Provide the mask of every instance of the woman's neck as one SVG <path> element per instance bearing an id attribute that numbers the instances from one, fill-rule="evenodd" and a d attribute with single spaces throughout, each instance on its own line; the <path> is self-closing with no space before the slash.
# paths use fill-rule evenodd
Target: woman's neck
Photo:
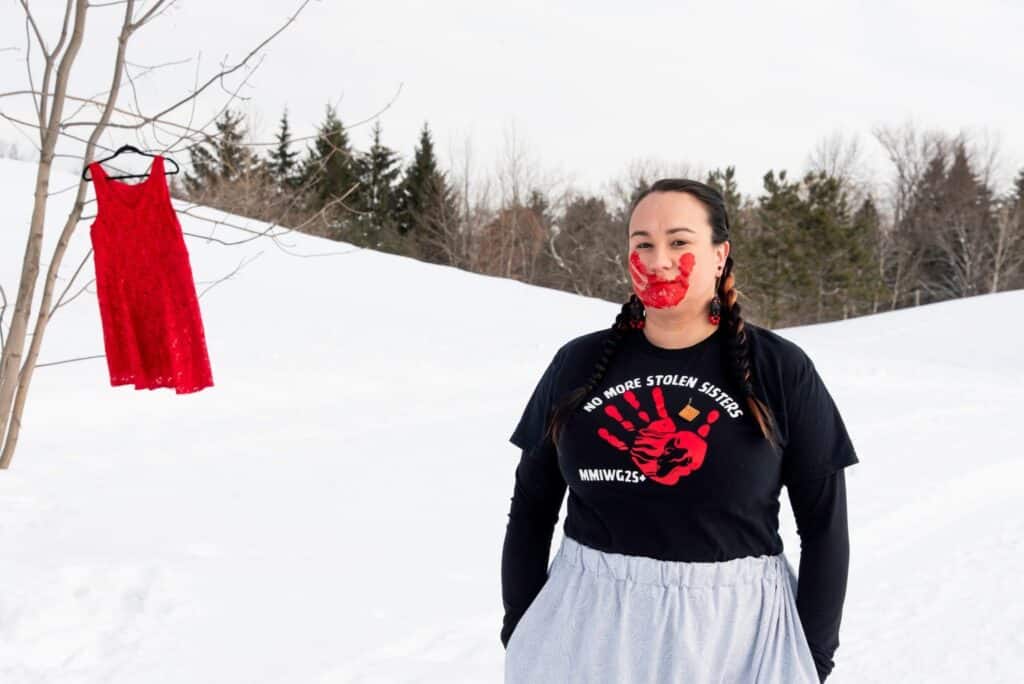
<path id="1" fill-rule="evenodd" d="M 677 318 L 665 319 L 657 315 L 653 316 L 648 311 L 642 332 L 652 344 L 661 348 L 674 349 L 689 347 L 701 342 L 715 332 L 719 325 L 713 324 L 704 316 L 694 320 L 681 321 Z"/>

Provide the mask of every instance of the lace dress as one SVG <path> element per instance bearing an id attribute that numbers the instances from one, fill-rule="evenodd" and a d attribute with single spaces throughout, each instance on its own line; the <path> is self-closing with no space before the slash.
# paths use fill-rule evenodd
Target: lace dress
<path id="1" fill-rule="evenodd" d="M 191 393 L 213 385 L 204 331 L 190 263 L 179 221 L 170 202 L 162 156 L 155 156 L 148 178 L 141 183 L 129 184 L 109 178 L 99 163 L 89 164 L 98 204 L 97 216 L 89 229 L 93 248 L 98 301 L 111 386 L 134 384 L 136 389 L 174 388 L 177 394 Z"/>

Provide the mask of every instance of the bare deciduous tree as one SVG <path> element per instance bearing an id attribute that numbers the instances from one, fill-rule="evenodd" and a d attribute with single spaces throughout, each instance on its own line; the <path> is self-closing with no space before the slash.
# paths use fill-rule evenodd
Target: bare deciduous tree
<path id="1" fill-rule="evenodd" d="M 132 131 L 141 137 L 147 130 L 155 139 L 166 138 L 172 141 L 159 146 L 162 154 L 187 148 L 203 139 L 212 121 L 202 125 L 193 124 L 197 99 L 217 86 L 224 89 L 227 77 L 236 72 L 251 73 L 258 64 L 257 53 L 296 20 L 310 0 L 303 0 L 292 15 L 236 63 L 224 63 L 201 82 L 197 79 L 191 91 L 150 113 L 142 112 L 125 56 L 134 36 L 173 5 L 175 0 L 156 0 L 146 8 L 137 8 L 134 0 L 97 5 L 86 0 L 68 0 L 59 36 L 53 47 L 49 48 L 27 0 L 20 0 L 26 23 L 26 58 L 29 88 L 0 94 L 0 98 L 31 97 L 36 121 L 25 121 L 1 111 L 0 116 L 20 128 L 36 129 L 38 135 L 37 150 L 39 157 L 32 211 L 19 284 L 7 336 L 3 338 L 0 359 L 0 467 L 8 468 L 18 441 L 22 417 L 48 322 L 64 301 L 84 263 L 80 264 L 54 304 L 59 271 L 74 231 L 82 219 L 86 202 L 86 180 L 77 184 L 75 197 L 42 281 L 43 292 L 37 312 L 31 309 L 41 273 L 43 239 L 48 197 L 71 188 L 51 192 L 51 173 L 55 157 L 72 157 L 86 164 L 94 159 L 101 135 L 112 129 Z M 86 38 L 86 17 L 93 8 L 123 5 L 123 14 L 113 62 L 110 89 L 91 98 L 74 95 L 70 89 L 71 71 Z M 42 54 L 41 78 L 38 87 L 30 57 L 37 48 Z M 0 287 L 0 331 L 7 308 L 7 296 Z M 58 150 L 75 143 L 85 144 L 80 154 L 69 154 Z M 229 95 L 225 108 L 235 101 L 248 76 Z M 98 120 L 78 120 L 80 113 L 98 111 Z M 272 225 L 263 231 L 251 231 L 253 239 L 262 235 L 272 236 Z M 120 106 L 126 87 L 131 96 L 129 107 Z M 186 124 L 172 120 L 190 110 Z"/>
<path id="2" fill-rule="evenodd" d="M 1021 272 L 1022 227 L 1014 217 L 1018 206 L 1012 196 L 998 200 L 994 184 L 999 173 L 1000 150 L 997 136 L 984 135 L 978 143 L 965 130 L 953 135 L 940 132 L 921 133 L 909 122 L 899 129 L 881 128 L 874 133 L 890 158 L 895 171 L 889 196 L 893 212 L 891 230 L 883 233 L 883 244 L 880 250 L 880 267 L 891 294 L 891 308 L 956 298 L 997 291 Z"/>
<path id="3" fill-rule="evenodd" d="M 563 206 L 565 195 L 565 182 L 557 173 L 544 173 L 513 124 L 508 124 L 504 132 L 504 145 L 495 169 L 493 189 L 497 202 L 491 209 L 489 218 L 477 231 L 475 258 L 480 272 L 541 284 L 545 282 L 546 260 L 552 258 L 547 248 L 551 230 L 551 219 Z"/>
<path id="4" fill-rule="evenodd" d="M 484 174 L 478 173 L 474 165 L 473 147 L 470 137 L 467 135 L 463 137 L 460 150 L 456 152 L 450 145 L 448 167 L 452 169 L 451 179 L 460 209 L 460 224 L 453 248 L 452 265 L 473 272 L 480 272 L 480 261 L 477 257 L 478 243 L 482 230 L 493 215 L 490 209 L 492 184 L 491 179 Z"/>
<path id="5" fill-rule="evenodd" d="M 1003 288 L 1013 288 L 1015 283 L 1024 280 L 1024 198 L 1009 196 L 998 203 L 992 227 L 993 231 L 989 241 L 991 264 L 991 274 L 988 291 L 994 293 Z"/>
<path id="6" fill-rule="evenodd" d="M 883 148 L 894 170 L 886 196 L 889 202 L 886 208 L 891 220 L 887 222 L 889 230 L 883 231 L 883 243 L 880 250 L 879 268 L 882 280 L 889 285 L 890 309 L 895 309 L 906 296 L 913 292 L 918 281 L 922 254 L 921 246 L 907 228 L 907 215 L 930 160 L 945 147 L 944 136 L 934 132 L 921 132 L 913 122 L 907 122 L 898 127 L 884 126 L 875 127 L 873 134 Z"/>
<path id="7" fill-rule="evenodd" d="M 629 163 L 625 173 L 607 183 L 603 192 L 612 204 L 612 208 L 623 208 L 628 206 L 632 199 L 633 193 L 642 185 L 649 185 L 661 178 L 673 177 L 694 179 L 701 180 L 707 175 L 705 170 L 687 162 L 676 162 L 672 163 L 652 157 L 633 158 Z"/>
<path id="8" fill-rule="evenodd" d="M 839 181 L 847 197 L 851 207 L 858 207 L 873 189 L 870 182 L 870 174 L 867 168 L 860 137 L 856 134 L 846 135 L 839 129 L 829 135 L 820 139 L 808 156 L 807 165 L 809 172 L 823 172 Z"/>

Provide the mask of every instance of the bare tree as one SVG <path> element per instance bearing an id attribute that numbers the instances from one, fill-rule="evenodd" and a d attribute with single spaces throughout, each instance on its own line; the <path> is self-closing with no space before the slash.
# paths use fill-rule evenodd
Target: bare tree
<path id="1" fill-rule="evenodd" d="M 839 129 L 819 140 L 807 158 L 807 170 L 814 172 L 823 172 L 828 176 L 838 179 L 852 207 L 859 207 L 872 190 L 869 173 L 859 135 L 855 133 L 848 136 Z"/>
<path id="2" fill-rule="evenodd" d="M 481 227 L 487 223 L 490 213 L 488 208 L 491 186 L 490 179 L 478 172 L 474 164 L 473 148 L 470 136 L 466 135 L 462 138 L 460 150 L 456 151 L 452 146 L 453 142 L 449 142 L 448 166 L 451 170 L 450 176 L 460 208 L 461 219 L 452 264 L 465 270 L 477 271 L 476 243 Z"/>
<path id="3" fill-rule="evenodd" d="M 258 64 L 257 53 L 296 20 L 310 0 L 303 0 L 291 16 L 236 63 L 222 63 L 216 71 L 201 81 L 197 78 L 193 90 L 150 113 L 142 112 L 125 56 L 134 36 L 173 5 L 175 0 L 155 0 L 149 7 L 136 9 L 136 0 L 98 4 L 83 0 L 67 0 L 59 37 L 52 48 L 48 47 L 27 0 L 20 0 L 26 23 L 28 89 L 0 94 L 0 98 L 31 97 L 36 121 L 25 121 L 1 111 L 0 116 L 19 127 L 34 129 L 38 132 L 38 165 L 31 218 L 20 278 L 8 335 L 2 339 L 0 358 L 0 467 L 8 468 L 17 445 L 26 399 L 49 320 L 64 302 L 84 264 L 84 259 L 54 303 L 59 271 L 72 235 L 80 221 L 90 218 L 82 215 L 86 204 L 86 182 L 81 180 L 42 283 L 43 291 L 38 311 L 32 312 L 33 297 L 41 274 L 42 248 L 48 197 L 71 188 L 50 192 L 51 171 L 55 157 L 74 157 L 84 164 L 94 160 L 101 135 L 115 128 L 170 141 L 159 145 L 162 154 L 188 148 L 203 138 L 211 122 L 200 125 L 194 123 L 197 99 L 217 86 L 224 88 L 228 77 L 236 72 L 251 74 Z M 123 15 L 114 56 L 110 89 L 91 98 L 71 94 L 70 73 L 85 40 L 86 17 L 92 8 L 123 5 Z M 41 80 L 37 88 L 30 57 L 37 48 L 42 54 Z M 58 145 L 84 143 L 80 156 L 58 152 Z M 239 92 L 248 80 L 248 74 L 236 88 L 229 91 L 225 108 L 240 97 Z M 0 287 L 0 334 L 7 307 L 7 297 Z M 254 231 L 240 242 L 266 235 L 274 238 L 271 226 L 263 231 Z M 78 120 L 83 111 L 100 113 L 97 120 Z M 191 110 L 186 124 L 174 121 L 175 116 Z M 131 94 L 131 107 L 119 106 Z"/>
<path id="4" fill-rule="evenodd" d="M 545 173 L 513 124 L 507 124 L 504 131 L 504 145 L 495 167 L 494 183 L 497 206 L 493 207 L 490 219 L 481 227 L 475 257 L 481 272 L 536 283 L 542 282 L 545 268 L 542 262 L 550 257 L 546 247 L 551 231 L 551 216 L 558 212 L 565 199 L 565 181 L 556 173 Z"/>
<path id="5" fill-rule="evenodd" d="M 456 266 L 467 261 L 464 251 L 465 244 L 463 224 L 462 200 L 458 189 L 450 185 L 446 172 L 427 183 L 424 189 L 424 205 L 416 212 L 417 226 L 413 246 L 414 256 L 431 263 Z"/>
<path id="6" fill-rule="evenodd" d="M 974 134 L 964 130 L 959 133 L 958 140 L 971 141 L 971 161 L 973 167 L 979 175 L 980 182 L 986 187 L 993 188 L 998 185 L 1003 165 L 1002 146 L 1002 133 L 986 127 Z"/>
<path id="7" fill-rule="evenodd" d="M 529 211 L 523 210 L 524 201 L 529 189 L 536 181 L 536 166 L 528 157 L 529 151 L 522 141 L 514 123 L 507 123 L 503 129 L 504 143 L 500 158 L 495 168 L 496 186 L 499 204 L 495 218 L 490 227 L 488 238 L 481 246 L 493 256 L 488 261 L 494 265 L 486 271 L 506 277 L 517 276 L 532 282 L 535 260 L 539 252 L 538 242 L 542 242 L 544 237 Z"/>
<path id="8" fill-rule="evenodd" d="M 993 232 L 989 241 L 991 264 L 991 274 L 988 291 L 993 293 L 1005 288 L 1012 288 L 1015 281 L 1020 281 L 1024 275 L 1024 197 L 1011 196 L 1001 200 L 997 206 L 993 223 Z"/>
<path id="9" fill-rule="evenodd" d="M 957 298 L 975 295 L 985 291 L 991 279 L 991 246 L 988 241 L 992 220 L 992 191 L 980 181 L 976 173 L 978 151 L 969 147 L 965 134 L 961 132 L 952 143 L 952 158 L 946 175 L 940 208 L 932 214 L 928 232 L 935 245 L 934 252 L 942 267 L 933 270 L 939 277 L 932 276 L 923 285 L 943 299 Z M 991 160 L 992 156 L 985 154 L 984 159 Z"/>
<path id="10" fill-rule="evenodd" d="M 992 293 L 1014 287 L 1014 283 L 1024 275 L 1024 193 L 1011 193 L 993 202 L 993 213 L 981 244 L 983 252 L 983 263 L 987 269 L 978 285 L 979 291 Z M 1002 135 L 987 128 L 978 136 L 980 140 L 974 144 L 972 159 L 982 185 L 986 188 L 995 188 L 1002 171 Z"/>
<path id="11" fill-rule="evenodd" d="M 548 246 L 558 268 L 551 284 L 561 289 L 586 296 L 603 298 L 610 301 L 619 301 L 628 294 L 628 279 L 625 265 L 628 241 L 623 221 L 610 210 L 604 198 L 573 192 L 551 236 Z"/>
<path id="12" fill-rule="evenodd" d="M 899 129 L 878 129 L 875 133 L 888 155 L 895 171 L 889 196 L 893 211 L 891 230 L 883 235 L 880 263 L 884 280 L 890 288 L 891 307 L 940 301 L 994 291 L 1021 270 L 1020 224 L 1014 217 L 1016 205 L 1011 198 L 998 200 L 994 184 L 999 173 L 999 136 L 984 135 L 978 143 L 963 129 L 955 135 L 934 131 L 920 134 L 910 123 Z"/>
<path id="13" fill-rule="evenodd" d="M 450 146 L 448 166 L 452 169 L 451 175 L 452 185 L 455 189 L 460 207 L 461 219 L 454 265 L 473 272 L 485 273 L 480 246 L 487 225 L 493 220 L 495 213 L 493 209 L 494 179 L 486 173 L 479 171 L 474 162 L 472 140 L 467 134 L 462 141 L 460 150 L 456 152 Z"/>
<path id="14" fill-rule="evenodd" d="M 623 209 L 628 206 L 634 193 L 639 187 L 649 185 L 661 178 L 674 177 L 700 180 L 706 176 L 706 170 L 684 161 L 670 162 L 651 157 L 633 158 L 629 163 L 625 173 L 604 184 L 603 195 L 608 198 L 612 205 L 610 209 Z"/>
<path id="15" fill-rule="evenodd" d="M 888 285 L 890 298 L 889 309 L 895 309 L 908 294 L 914 293 L 916 304 L 918 292 L 914 292 L 918 279 L 923 250 L 908 227 L 906 218 L 930 160 L 947 147 L 943 134 L 932 132 L 922 133 L 912 121 L 898 127 L 880 126 L 875 128 L 873 134 L 886 153 L 894 171 L 885 194 L 888 201 L 887 212 L 890 218 L 882 235 L 883 244 L 879 250 L 879 267 L 881 279 Z"/>

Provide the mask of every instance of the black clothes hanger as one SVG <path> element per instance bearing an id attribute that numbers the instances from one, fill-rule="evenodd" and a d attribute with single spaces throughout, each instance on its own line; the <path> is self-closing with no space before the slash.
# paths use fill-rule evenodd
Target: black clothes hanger
<path id="1" fill-rule="evenodd" d="M 124 145 L 119 148 L 112 155 L 96 161 L 96 163 L 102 163 L 110 160 L 125 152 L 134 152 L 144 156 L 155 157 L 156 155 L 144 152 L 132 145 Z M 128 174 L 124 175 L 107 176 L 111 179 L 134 178 L 145 178 L 149 174 Z M 173 175 L 178 173 L 180 168 L 176 161 L 165 156 L 165 160 L 171 162 L 174 166 L 174 170 L 170 172 L 166 172 L 165 175 Z M 89 170 L 88 164 L 82 174 L 83 180 L 93 180 L 87 175 Z"/>

